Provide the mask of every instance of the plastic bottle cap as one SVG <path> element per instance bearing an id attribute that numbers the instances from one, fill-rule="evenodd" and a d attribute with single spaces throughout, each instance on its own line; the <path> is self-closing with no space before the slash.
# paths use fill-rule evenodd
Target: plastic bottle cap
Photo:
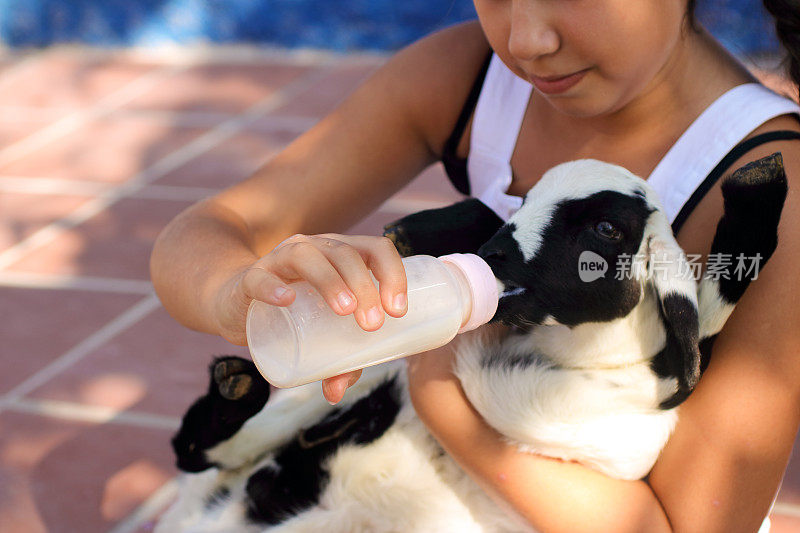
<path id="1" fill-rule="evenodd" d="M 472 308 L 467 322 L 459 329 L 458 334 L 472 330 L 486 323 L 493 317 L 497 310 L 499 298 L 499 294 L 495 276 L 487 263 L 477 255 L 456 253 L 440 256 L 439 260 L 448 262 L 459 268 L 465 276 L 468 282 L 472 298 Z"/>

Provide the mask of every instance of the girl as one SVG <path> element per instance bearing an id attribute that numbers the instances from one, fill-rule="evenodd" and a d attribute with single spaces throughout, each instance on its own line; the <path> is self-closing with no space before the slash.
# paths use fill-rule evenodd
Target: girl
<path id="1" fill-rule="evenodd" d="M 722 208 L 718 176 L 778 150 L 782 152 L 791 189 L 782 215 L 778 250 L 745 295 L 715 342 L 712 360 L 697 389 L 683 405 L 679 425 L 648 478 L 637 482 L 614 480 L 579 465 L 521 453 L 504 442 L 471 407 L 450 370 L 452 353 L 447 346 L 408 361 L 411 395 L 417 412 L 441 444 L 486 491 L 537 529 L 548 531 L 755 531 L 766 516 L 786 466 L 800 419 L 800 312 L 794 302 L 800 295 L 793 259 L 800 257 L 800 205 L 794 189 L 800 186 L 800 107 L 767 91 L 694 20 L 692 0 L 474 0 L 479 20 L 442 30 L 398 52 L 342 104 L 249 179 L 187 209 L 165 228 L 155 246 L 151 262 L 152 280 L 165 307 L 181 323 L 243 345 L 246 310 L 253 298 L 275 305 L 289 305 L 295 296 L 287 284 L 303 278 L 316 287 L 337 314 L 351 314 L 366 331 L 379 329 L 386 313 L 397 318 L 406 312 L 405 277 L 399 255 L 387 238 L 318 233 L 345 229 L 370 212 L 430 164 L 442 159 L 454 184 L 507 217 L 547 169 L 567 160 L 594 158 L 618 164 L 660 186 L 680 244 L 688 254 L 707 254 Z M 800 6 L 796 0 L 763 0 L 776 19 L 779 37 L 790 53 L 792 78 L 800 81 Z M 324 381 L 323 394 L 334 403 L 359 376 L 358 372 Z M 369 268 L 380 282 L 380 292 L 370 283 Z"/>

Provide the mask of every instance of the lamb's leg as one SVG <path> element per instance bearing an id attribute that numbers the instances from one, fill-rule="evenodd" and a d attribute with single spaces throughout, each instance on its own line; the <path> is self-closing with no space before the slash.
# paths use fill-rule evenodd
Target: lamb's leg
<path id="1" fill-rule="evenodd" d="M 206 455 L 210 449 L 234 436 L 250 418 L 262 410 L 270 395 L 269 385 L 259 374 L 252 362 L 235 356 L 222 356 L 214 359 L 209 368 L 209 386 L 206 394 L 194 402 L 184 416 L 179 430 L 171 442 L 176 453 L 178 469 L 190 472 L 199 472 L 218 465 Z"/>
<path id="2" fill-rule="evenodd" d="M 313 425 L 335 408 L 324 399 L 318 382 L 279 391 L 268 403 L 269 385 L 260 375 L 252 362 L 241 358 L 229 357 L 215 360 L 209 370 L 211 376 L 208 394 L 196 401 L 184 417 L 181 429 L 173 441 L 180 470 L 198 472 L 213 466 L 226 470 L 232 470 L 253 462 L 294 438 L 301 429 Z M 395 364 L 390 363 L 364 369 L 361 379 L 348 390 L 339 407 L 348 405 L 368 392 L 394 370 Z"/>
<path id="3" fill-rule="evenodd" d="M 743 166 L 723 182 L 724 213 L 718 224 L 711 248 L 706 273 L 698 288 L 702 369 L 707 365 L 713 340 L 724 325 L 739 300 L 751 282 L 753 274 L 738 270 L 740 255 L 745 261 L 745 266 L 751 266 L 755 262 L 760 270 L 764 267 L 777 246 L 778 224 L 787 192 L 787 181 L 780 152 Z"/>
<path id="4" fill-rule="evenodd" d="M 181 428 L 172 441 L 179 469 L 189 472 L 199 472 L 211 467 L 232 470 L 254 461 L 270 450 L 290 439 L 300 428 L 321 418 L 332 407 L 324 400 L 318 385 L 314 383 L 281 391 L 269 402 L 270 386 L 259 373 L 252 361 L 232 356 L 215 358 L 209 368 L 210 379 L 207 394 L 197 400 L 183 417 Z"/>
<path id="5" fill-rule="evenodd" d="M 471 198 L 443 208 L 425 210 L 408 215 L 384 227 L 384 236 L 392 240 L 401 255 L 406 256 L 423 254 L 437 256 L 453 253 L 474 253 L 503 225 L 503 220 L 491 209 L 477 199 Z"/>

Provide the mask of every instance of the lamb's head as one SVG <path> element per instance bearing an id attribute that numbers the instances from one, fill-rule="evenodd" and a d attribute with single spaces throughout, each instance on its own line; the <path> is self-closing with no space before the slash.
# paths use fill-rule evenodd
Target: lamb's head
<path id="1" fill-rule="evenodd" d="M 666 335 L 666 353 L 672 375 L 677 377 L 680 389 L 692 389 L 699 376 L 698 323 L 696 287 L 684 254 L 676 242 L 655 193 L 647 182 L 618 166 L 594 160 L 579 160 L 559 165 L 548 171 L 528 193 L 521 207 L 478 252 L 489 264 L 502 287 L 500 303 L 494 319 L 525 331 L 539 325 L 560 325 L 574 327 L 582 324 L 611 322 L 628 316 L 640 305 L 647 305 Z"/>

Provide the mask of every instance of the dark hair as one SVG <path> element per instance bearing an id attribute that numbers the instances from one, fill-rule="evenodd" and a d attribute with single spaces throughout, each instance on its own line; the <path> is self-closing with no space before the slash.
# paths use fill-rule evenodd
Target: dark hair
<path id="1" fill-rule="evenodd" d="M 800 0 L 763 0 L 764 7 L 775 19 L 777 36 L 787 53 L 786 62 L 788 75 L 800 87 Z"/>
<path id="2" fill-rule="evenodd" d="M 787 53 L 785 63 L 789 77 L 796 85 L 800 86 L 800 0 L 763 0 L 763 4 L 766 10 L 771 14 L 775 21 L 777 37 Z M 696 29 L 695 22 L 695 9 L 697 0 L 687 0 L 687 16 L 690 29 Z"/>

